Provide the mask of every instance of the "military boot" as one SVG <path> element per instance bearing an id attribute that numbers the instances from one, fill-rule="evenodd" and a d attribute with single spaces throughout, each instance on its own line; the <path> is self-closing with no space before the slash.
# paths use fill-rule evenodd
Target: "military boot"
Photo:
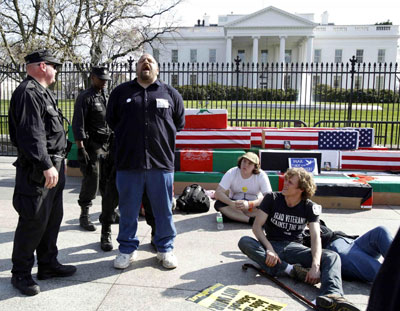
<path id="1" fill-rule="evenodd" d="M 110 251 L 113 249 L 111 233 L 111 225 L 102 224 L 101 237 L 101 249 L 104 251 Z"/>
<path id="2" fill-rule="evenodd" d="M 90 221 L 89 214 L 89 207 L 81 207 L 81 213 L 79 221 L 82 228 L 88 231 L 94 231 L 96 230 L 96 226 Z"/>

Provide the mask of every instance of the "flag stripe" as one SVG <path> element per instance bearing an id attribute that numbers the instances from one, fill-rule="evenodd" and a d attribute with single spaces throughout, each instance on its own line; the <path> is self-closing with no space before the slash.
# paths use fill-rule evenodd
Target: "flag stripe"
<path id="1" fill-rule="evenodd" d="M 386 161 L 399 162 L 399 163 L 396 164 L 400 164 L 400 158 L 400 157 L 391 157 L 390 155 L 388 156 L 371 156 L 351 155 L 343 155 L 342 157 L 342 161 L 348 160 L 359 161 Z"/>

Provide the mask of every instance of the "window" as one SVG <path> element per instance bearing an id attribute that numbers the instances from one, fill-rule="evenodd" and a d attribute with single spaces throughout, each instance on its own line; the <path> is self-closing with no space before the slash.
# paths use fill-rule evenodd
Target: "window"
<path id="1" fill-rule="evenodd" d="M 320 63 L 321 61 L 321 49 L 315 49 L 314 52 L 314 63 Z"/>
<path id="2" fill-rule="evenodd" d="M 342 81 L 342 77 L 337 75 L 335 75 L 334 78 L 333 84 L 334 88 L 341 88 Z"/>
<path id="3" fill-rule="evenodd" d="M 173 63 L 177 63 L 178 61 L 178 50 L 174 49 L 171 52 L 171 62 Z"/>
<path id="4" fill-rule="evenodd" d="M 245 56 L 245 50 L 238 50 L 238 56 L 241 60 L 241 64 L 242 64 L 246 61 Z"/>
<path id="5" fill-rule="evenodd" d="M 153 49 L 153 56 L 156 61 L 159 62 L 159 58 L 160 54 L 159 49 Z"/>
<path id="6" fill-rule="evenodd" d="M 190 49 L 190 62 L 192 63 L 196 63 L 197 61 L 197 49 Z"/>
<path id="7" fill-rule="evenodd" d="M 291 63 L 292 61 L 292 50 L 285 50 L 285 63 Z"/>
<path id="8" fill-rule="evenodd" d="M 267 64 L 268 62 L 268 50 L 261 50 L 261 60 L 260 60 L 262 64 Z"/>
<path id="9" fill-rule="evenodd" d="M 313 82 L 313 86 L 317 86 L 317 85 L 321 84 L 321 76 L 319 75 L 314 75 L 313 77 L 312 84 Z"/>
<path id="10" fill-rule="evenodd" d="M 378 52 L 378 60 L 377 58 L 378 63 L 384 63 L 385 61 L 385 49 L 379 49 Z"/>
<path id="11" fill-rule="evenodd" d="M 217 75 L 213 73 L 214 74 L 209 74 L 208 77 L 208 82 L 209 84 L 216 83 L 217 81 Z"/>
<path id="12" fill-rule="evenodd" d="M 340 49 L 336 49 L 335 52 L 335 57 L 334 62 L 337 63 L 342 63 L 342 50 Z"/>
<path id="13" fill-rule="evenodd" d="M 384 76 L 377 76 L 375 82 L 375 89 L 376 87 L 379 91 L 380 90 L 384 88 Z"/>
<path id="14" fill-rule="evenodd" d="M 289 75 L 285 75 L 284 82 L 284 88 L 287 89 L 291 87 L 291 76 Z"/>
<path id="15" fill-rule="evenodd" d="M 178 75 L 176 74 L 172 74 L 171 78 L 171 82 L 172 86 L 177 86 L 179 81 L 178 80 Z"/>
<path id="16" fill-rule="evenodd" d="M 362 76 L 356 76 L 355 79 L 354 88 L 357 89 L 361 89 L 362 87 Z"/>
<path id="17" fill-rule="evenodd" d="M 216 49 L 209 49 L 209 62 L 211 63 L 215 63 L 216 61 Z"/>
<path id="18" fill-rule="evenodd" d="M 190 85 L 196 85 L 197 83 L 197 75 L 195 74 L 191 74 L 190 77 Z"/>
<path id="19" fill-rule="evenodd" d="M 361 49 L 357 49 L 356 52 L 356 57 L 357 63 L 363 63 L 363 52 L 365 52 Z"/>

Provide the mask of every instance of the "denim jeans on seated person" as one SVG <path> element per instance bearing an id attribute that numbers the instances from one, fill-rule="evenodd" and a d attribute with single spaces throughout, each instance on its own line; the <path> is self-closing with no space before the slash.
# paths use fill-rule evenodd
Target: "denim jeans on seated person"
<path id="1" fill-rule="evenodd" d="M 342 276 L 347 279 L 354 280 L 360 280 L 366 282 L 373 282 L 381 266 L 379 259 L 381 255 L 385 257 L 393 240 L 393 237 L 385 227 L 380 226 L 371 230 L 354 240 L 352 239 L 341 237 L 335 240 L 328 245 L 327 248 L 336 252 L 340 255 L 342 263 Z"/>
<path id="2" fill-rule="evenodd" d="M 266 256 L 266 250 L 260 242 L 253 238 L 246 236 L 241 238 L 238 245 L 242 252 L 259 265 L 264 270 L 268 273 L 274 276 L 278 276 L 287 275 L 284 271 L 288 264 L 301 264 L 303 267 L 310 268 L 312 263 L 312 257 L 311 248 L 305 246 L 299 243 L 284 241 L 270 241 L 275 251 L 281 260 L 281 263 L 279 263 L 273 267 L 269 267 L 265 264 Z M 320 270 L 321 272 L 321 282 L 320 295 L 334 294 L 343 296 L 342 283 L 340 269 L 340 257 L 334 252 L 327 250 L 322 251 Z"/>
<path id="3" fill-rule="evenodd" d="M 172 207 L 173 179 L 173 172 L 170 172 L 158 169 L 151 169 L 149 170 L 121 170 L 117 171 L 116 183 L 119 194 L 119 208 L 120 212 L 119 233 L 117 239 L 119 243 L 119 249 L 121 253 L 129 254 L 136 250 L 139 244 L 139 240 L 137 236 L 138 219 L 144 188 L 146 190 L 155 219 L 156 231 L 153 241 L 158 251 L 162 253 L 172 251 L 174 239 L 176 236 L 176 230 L 173 222 Z"/>

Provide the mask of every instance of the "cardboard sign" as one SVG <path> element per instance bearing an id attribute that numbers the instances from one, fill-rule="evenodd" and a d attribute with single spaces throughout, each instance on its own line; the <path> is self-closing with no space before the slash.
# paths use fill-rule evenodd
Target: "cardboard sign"
<path id="1" fill-rule="evenodd" d="M 286 306 L 286 304 L 279 303 L 263 297 L 255 295 L 251 293 L 218 283 L 205 289 L 199 293 L 186 299 L 189 301 L 194 302 L 211 310 L 243 310 L 250 311 L 273 310 L 278 311 L 283 310 Z"/>
<path id="2" fill-rule="evenodd" d="M 289 168 L 302 167 L 307 171 L 315 175 L 318 175 L 318 169 L 317 162 L 316 158 L 289 158 Z"/>

